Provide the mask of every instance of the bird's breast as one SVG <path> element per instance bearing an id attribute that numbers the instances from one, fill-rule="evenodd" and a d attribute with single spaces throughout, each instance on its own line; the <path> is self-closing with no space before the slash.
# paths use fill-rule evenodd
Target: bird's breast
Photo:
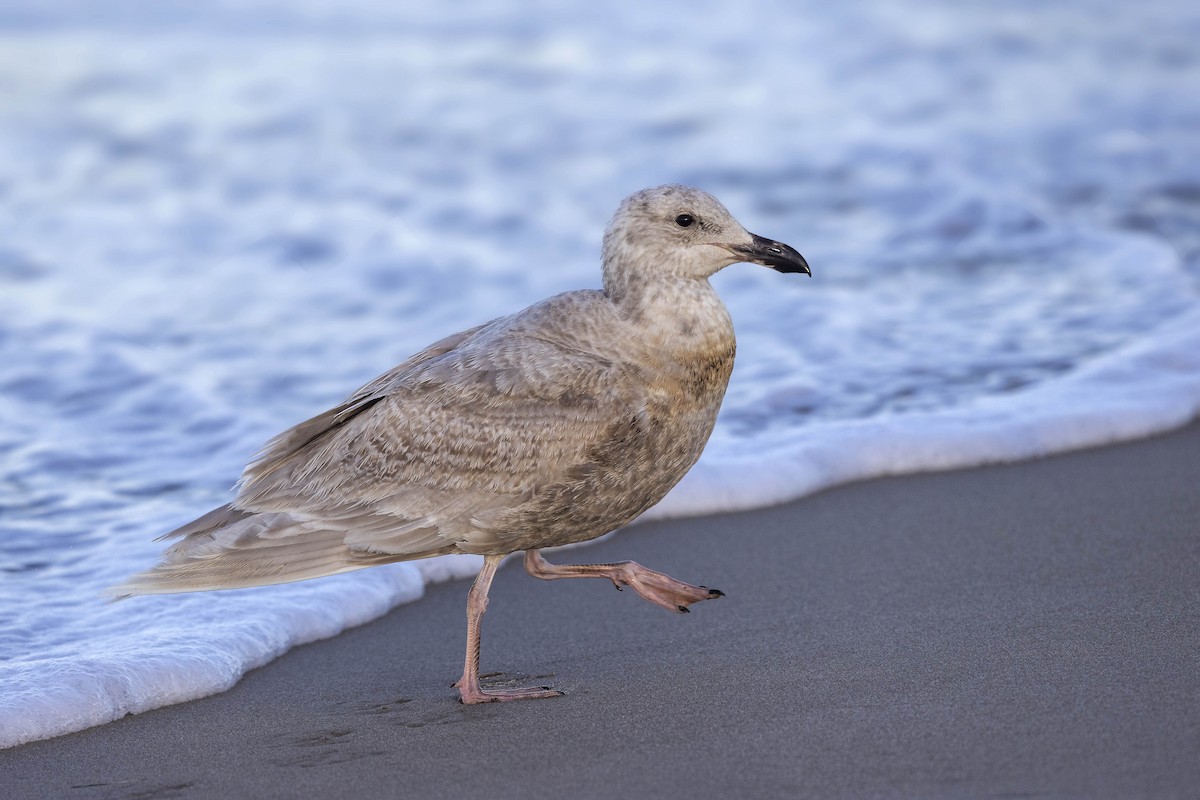
<path id="1" fill-rule="evenodd" d="M 695 355 L 679 365 L 678 391 L 681 397 L 695 398 L 703 404 L 715 399 L 718 404 L 722 399 L 732 372 L 736 351 L 736 343 L 731 339 L 718 347 Z"/>

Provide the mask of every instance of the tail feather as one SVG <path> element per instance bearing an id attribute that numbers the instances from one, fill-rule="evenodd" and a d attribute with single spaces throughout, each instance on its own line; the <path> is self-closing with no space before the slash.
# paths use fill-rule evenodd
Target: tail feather
<path id="1" fill-rule="evenodd" d="M 108 594 L 120 599 L 136 595 L 177 593 L 252 587 L 305 580 L 359 569 L 398 560 L 395 556 L 359 556 L 347 550 L 338 535 L 332 535 L 314 547 L 311 541 L 302 548 L 286 547 L 233 551 L 214 558 L 161 564 L 151 569 L 132 576 L 124 582 L 108 590 Z M 297 548 L 310 551 L 306 553 L 296 553 Z"/>
<path id="2" fill-rule="evenodd" d="M 361 548 L 348 546 L 346 528 L 332 529 L 316 520 L 300 518 L 281 512 L 254 513 L 223 505 L 161 538 L 180 538 L 164 554 L 163 559 L 157 566 L 133 576 L 105 592 L 116 600 L 136 595 L 176 593 L 252 587 L 310 579 L 387 563 L 452 552 L 455 545 L 432 541 L 419 530 L 414 530 L 414 543 L 421 547 L 405 552 L 371 552 Z"/>

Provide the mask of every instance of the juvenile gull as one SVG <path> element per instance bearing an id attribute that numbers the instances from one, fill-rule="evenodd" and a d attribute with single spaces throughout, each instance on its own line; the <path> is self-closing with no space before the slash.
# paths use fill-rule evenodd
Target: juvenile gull
<path id="1" fill-rule="evenodd" d="M 603 290 L 567 292 L 437 342 L 361 388 L 340 405 L 274 437 L 243 473 L 235 500 L 162 537 L 180 539 L 166 551 L 160 564 L 110 591 L 123 596 L 238 588 L 308 579 L 386 563 L 460 553 L 483 554 L 483 565 L 468 595 L 466 660 L 458 687 L 463 704 L 561 695 L 548 687 L 484 690 L 479 683 L 480 625 L 494 573 L 505 555 L 522 550 L 527 572 L 539 578 L 601 577 L 671 611 L 686 612 L 691 603 L 722 596 L 719 591 L 679 581 L 633 562 L 563 566 L 547 563 L 539 549 L 596 538 L 630 521 L 664 497 L 698 459 L 714 425 L 734 362 L 735 341 L 731 318 L 707 278 L 734 262 L 755 262 L 785 273 L 811 273 L 802 255 L 786 245 L 748 233 L 711 194 L 675 185 L 642 190 L 623 201 L 603 236 Z"/>

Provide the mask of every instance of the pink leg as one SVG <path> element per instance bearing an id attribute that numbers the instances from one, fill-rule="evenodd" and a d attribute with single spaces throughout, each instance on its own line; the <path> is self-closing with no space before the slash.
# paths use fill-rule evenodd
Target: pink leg
<path id="1" fill-rule="evenodd" d="M 623 585 L 632 587 L 641 597 L 668 610 L 684 613 L 690 611 L 686 606 L 699 601 L 723 596 L 723 592 L 702 586 L 693 586 L 629 561 L 606 564 L 576 565 L 555 565 L 546 561 L 537 550 L 528 550 L 525 554 L 525 566 L 528 572 L 535 577 L 546 580 L 581 577 L 597 577 L 610 579 L 619 591 Z"/>
<path id="2" fill-rule="evenodd" d="M 488 593 L 496 570 L 504 556 L 500 555 L 485 556 L 484 563 L 468 595 L 467 612 L 467 645 L 463 677 L 454 685 L 460 689 L 461 703 L 472 704 L 523 699 L 535 699 L 562 696 L 562 692 L 545 687 L 483 691 L 479 682 L 480 638 L 480 622 L 488 605 Z"/>

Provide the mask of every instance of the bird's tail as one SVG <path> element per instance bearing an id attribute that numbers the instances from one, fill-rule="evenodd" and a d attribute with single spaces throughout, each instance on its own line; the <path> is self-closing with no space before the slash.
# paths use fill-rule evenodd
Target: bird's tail
<path id="1" fill-rule="evenodd" d="M 345 530 L 332 530 L 320 524 L 283 512 L 248 512 L 226 504 L 159 538 L 180 540 L 166 550 L 161 562 L 151 569 L 132 576 L 122 583 L 107 590 L 106 594 L 118 600 L 135 595 L 176 593 L 249 587 L 297 581 L 349 571 L 403 559 L 394 554 L 369 553 L 347 548 Z"/>

